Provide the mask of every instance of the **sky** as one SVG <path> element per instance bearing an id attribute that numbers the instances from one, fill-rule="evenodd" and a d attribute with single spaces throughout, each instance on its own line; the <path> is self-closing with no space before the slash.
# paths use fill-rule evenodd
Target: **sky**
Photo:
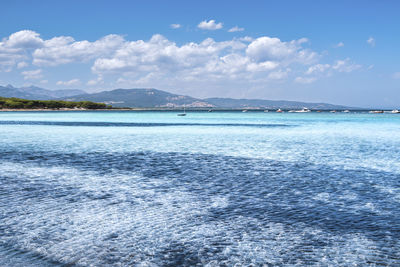
<path id="1" fill-rule="evenodd" d="M 253 98 L 315 102 L 324 102 L 362 107 L 400 108 L 400 1 L 356 1 L 311 1 L 306 0 L 254 1 L 120 1 L 87 0 L 83 1 L 42 1 L 1 0 L 0 5 L 0 85 L 11 84 L 16 87 L 33 85 L 53 90 L 71 88 L 94 92 L 119 88 L 153 88 L 200 98 L 213 97 Z"/>

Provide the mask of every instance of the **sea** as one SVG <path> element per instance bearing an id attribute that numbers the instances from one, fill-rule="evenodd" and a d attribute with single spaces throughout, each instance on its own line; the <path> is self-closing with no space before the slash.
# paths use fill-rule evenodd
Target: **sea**
<path id="1" fill-rule="evenodd" d="M 34 112 L 0 112 L 0 266 L 267 266 L 400 266 L 400 114 L 339 113 L 213 112 L 187 112 L 185 116 L 177 116 L 177 112 L 131 111 L 40 111 Z"/>

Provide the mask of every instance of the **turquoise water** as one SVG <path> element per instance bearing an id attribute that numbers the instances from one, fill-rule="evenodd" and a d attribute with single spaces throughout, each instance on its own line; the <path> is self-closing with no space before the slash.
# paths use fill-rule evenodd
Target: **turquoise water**
<path id="1" fill-rule="evenodd" d="M 318 265 L 322 266 L 353 265 L 400 265 L 400 114 L 328 113 L 285 114 L 256 112 L 190 112 L 183 118 L 172 112 L 109 112 L 0 112 L 0 266 L 123 266 L 132 265 L 155 266 L 201 266 L 264 265 Z"/>

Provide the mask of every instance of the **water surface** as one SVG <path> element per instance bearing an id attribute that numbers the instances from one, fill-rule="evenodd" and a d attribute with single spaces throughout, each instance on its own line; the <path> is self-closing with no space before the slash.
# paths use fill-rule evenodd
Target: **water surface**
<path id="1" fill-rule="evenodd" d="M 109 112 L 0 112 L 0 266 L 202 266 L 265 265 L 300 266 L 307 265 L 330 266 L 395 266 L 400 264 L 400 117 L 396 114 L 333 114 L 329 113 L 285 114 L 254 112 L 191 112 L 180 118 L 173 112 Z"/>

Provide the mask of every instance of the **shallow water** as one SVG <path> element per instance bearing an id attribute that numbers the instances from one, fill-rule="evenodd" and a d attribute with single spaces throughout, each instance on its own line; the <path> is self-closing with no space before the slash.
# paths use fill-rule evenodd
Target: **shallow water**
<path id="1" fill-rule="evenodd" d="M 261 265 L 374 266 L 400 266 L 400 117 L 396 114 L 333 114 L 329 113 L 285 114 L 249 112 L 193 112 L 181 118 L 173 112 L 113 112 L 0 112 L 0 266 L 205 266 Z"/>

